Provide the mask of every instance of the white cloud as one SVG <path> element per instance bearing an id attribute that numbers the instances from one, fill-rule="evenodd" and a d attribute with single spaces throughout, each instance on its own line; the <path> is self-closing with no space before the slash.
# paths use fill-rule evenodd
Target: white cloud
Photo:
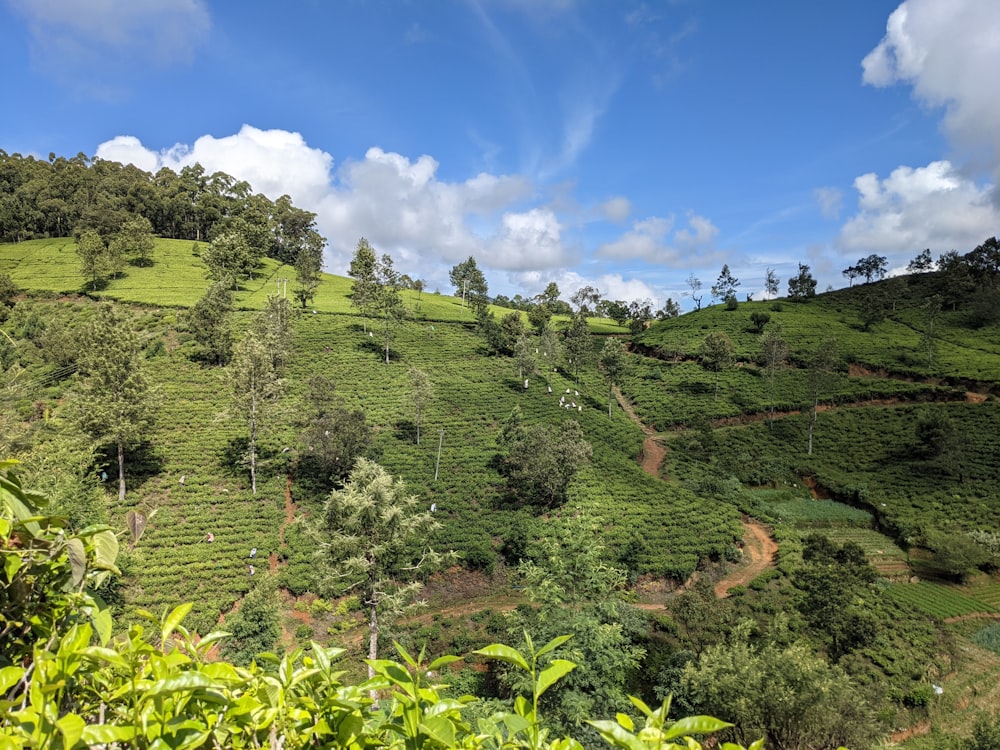
<path id="1" fill-rule="evenodd" d="M 833 187 L 820 187 L 813 190 L 813 197 L 819 207 L 822 216 L 829 219 L 835 219 L 839 218 L 843 202 L 843 194 L 840 189 Z"/>
<path id="2" fill-rule="evenodd" d="M 996 94 L 995 71 L 1000 69 L 1000 5 L 992 0 L 906 0 L 889 16 L 885 38 L 863 60 L 863 81 L 874 86 L 887 86 L 897 83 L 911 84 L 915 98 L 929 106 L 945 108 L 945 127 L 957 145 L 972 150 L 987 149 L 996 182 L 1000 160 L 1000 98 Z"/>
<path id="3" fill-rule="evenodd" d="M 535 189 L 525 177 L 481 173 L 463 182 L 445 182 L 437 178 L 438 162 L 426 154 L 414 160 L 373 146 L 360 161 L 348 161 L 334 171 L 332 155 L 309 146 L 300 134 L 281 130 L 261 130 L 245 124 L 237 134 L 224 137 L 202 136 L 191 146 L 180 144 L 158 152 L 147 148 L 134 136 L 119 136 L 98 146 L 96 154 L 99 158 L 132 163 L 151 173 L 164 166 L 176 171 L 198 162 L 210 173 L 220 171 L 250 183 L 253 189 L 273 199 L 288 193 L 296 205 L 316 213 L 318 228 L 330 240 L 325 263 L 328 271 L 344 273 L 359 237 L 366 236 L 379 251 L 393 254 L 399 270 L 447 287 L 447 268 L 472 254 L 483 266 L 506 270 L 547 269 L 566 263 L 572 256 L 563 244 L 561 224 L 552 209 L 537 207 L 517 211 L 519 205 L 531 198 Z"/>
<path id="4" fill-rule="evenodd" d="M 991 185 L 979 185 L 962 175 L 947 161 L 935 161 L 923 168 L 898 167 L 883 181 L 874 173 L 862 175 L 855 180 L 854 185 L 859 195 L 859 211 L 842 228 L 839 243 L 842 247 L 885 253 L 905 252 L 912 254 L 926 248 L 936 251 L 958 250 L 962 252 L 972 249 L 986 237 L 995 234 L 1000 224 L 1000 210 L 990 201 Z"/>
<path id="5" fill-rule="evenodd" d="M 654 301 L 654 308 L 662 305 L 668 295 L 643 280 L 634 278 L 626 279 L 621 274 L 611 273 L 589 276 L 567 269 L 559 269 L 551 272 L 532 271 L 514 274 L 510 277 L 513 282 L 528 290 L 529 297 L 539 293 L 551 282 L 555 282 L 560 290 L 562 299 L 568 301 L 574 292 L 583 287 L 588 285 L 598 289 L 604 299 L 628 301 L 650 299 Z"/>
<path id="6" fill-rule="evenodd" d="M 633 228 L 614 241 L 602 244 L 597 250 L 597 256 L 609 259 L 636 259 L 651 263 L 676 267 L 688 267 L 700 260 L 707 260 L 715 255 L 714 241 L 719 231 L 707 218 L 688 212 L 688 227 L 674 230 L 675 218 L 671 216 L 665 218 L 653 216 L 633 222 Z"/>
<path id="7" fill-rule="evenodd" d="M 9 0 L 11 5 L 26 21 L 32 35 L 34 61 L 51 75 L 83 82 L 86 77 L 120 68 L 123 63 L 150 62 L 160 65 L 191 61 L 196 48 L 206 40 L 211 27 L 211 20 L 203 0 L 102 0 L 98 2 L 82 2 L 78 0 Z"/>
<path id="8" fill-rule="evenodd" d="M 600 211 L 604 217 L 611 221 L 618 223 L 623 222 L 627 219 L 631 212 L 631 203 L 627 198 L 620 196 L 616 196 L 604 202 L 600 207 Z"/>
<path id="9" fill-rule="evenodd" d="M 550 209 L 538 208 L 521 213 L 506 213 L 502 216 L 500 230 L 490 243 L 484 260 L 492 267 L 506 269 L 534 268 L 538 269 L 555 268 L 565 264 L 571 259 L 561 240 L 561 227 L 557 217 Z"/>

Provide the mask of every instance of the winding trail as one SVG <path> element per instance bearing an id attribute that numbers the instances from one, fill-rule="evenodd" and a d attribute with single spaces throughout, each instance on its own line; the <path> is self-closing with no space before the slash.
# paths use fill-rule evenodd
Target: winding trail
<path id="1" fill-rule="evenodd" d="M 713 589 L 717 597 L 725 598 L 730 590 L 738 586 L 744 586 L 765 570 L 773 565 L 778 549 L 776 542 L 771 538 L 769 530 L 762 524 L 745 518 L 741 520 L 744 532 L 744 544 L 743 551 L 745 563 L 733 570 L 718 581 Z M 663 464 L 667 451 L 654 429 L 641 421 L 631 404 L 624 396 L 618 388 L 614 387 L 613 391 L 617 402 L 633 422 L 638 425 L 646 437 L 644 441 L 640 462 L 642 469 L 651 476 L 664 479 Z"/>

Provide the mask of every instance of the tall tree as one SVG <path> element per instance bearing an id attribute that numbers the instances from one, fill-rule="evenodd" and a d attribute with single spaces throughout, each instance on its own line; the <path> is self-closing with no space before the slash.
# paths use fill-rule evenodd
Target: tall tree
<path id="1" fill-rule="evenodd" d="M 907 264 L 907 271 L 911 273 L 924 273 L 933 270 L 935 266 L 930 249 L 925 249 Z"/>
<path id="2" fill-rule="evenodd" d="M 351 296 L 351 305 L 357 309 L 362 316 L 364 330 L 367 334 L 367 315 L 375 304 L 378 290 L 377 275 L 378 260 L 375 251 L 363 236 L 358 242 L 349 269 L 349 274 L 354 280 Z"/>
<path id="3" fill-rule="evenodd" d="M 231 356 L 233 340 L 232 324 L 233 304 L 232 283 L 228 278 L 213 283 L 191 309 L 187 316 L 187 325 L 196 341 L 203 346 L 209 359 L 219 365 L 225 364 Z"/>
<path id="4" fill-rule="evenodd" d="M 690 294 L 696 306 L 696 311 L 700 309 L 703 295 L 699 293 L 703 286 L 702 282 L 693 273 L 687 278 L 686 283 L 691 290 Z"/>
<path id="5" fill-rule="evenodd" d="M 770 408 L 770 414 L 769 427 L 773 429 L 775 412 L 777 372 L 784 365 L 788 358 L 790 349 L 788 343 L 782 335 L 782 330 L 780 323 L 766 330 L 761 340 L 760 362 L 764 370 L 765 378 L 767 383 Z"/>
<path id="6" fill-rule="evenodd" d="M 138 266 L 144 266 L 149 265 L 155 244 L 151 222 L 146 217 L 138 216 L 126 220 L 121 226 L 117 235 L 112 239 L 110 246 L 119 257 L 129 256 L 133 258 Z"/>
<path id="7" fill-rule="evenodd" d="M 711 288 L 711 294 L 714 299 L 718 299 L 723 301 L 727 301 L 731 298 L 735 298 L 736 290 L 740 285 L 740 281 L 733 276 L 729 268 L 728 264 L 724 264 L 715 284 Z"/>
<path id="8" fill-rule="evenodd" d="M 579 372 L 581 367 L 589 358 L 591 351 L 591 336 L 585 315 L 577 314 L 572 317 L 570 327 L 565 331 L 564 340 L 564 353 L 568 361 L 569 366 L 574 375 L 574 382 L 579 384 Z"/>
<path id="9" fill-rule="evenodd" d="M 390 364 L 390 343 L 396 327 L 406 317 L 406 310 L 399 289 L 398 275 L 394 268 L 392 257 L 387 254 L 383 254 L 376 266 L 375 289 L 373 308 L 382 319 L 383 324 L 385 363 Z"/>
<path id="10" fill-rule="evenodd" d="M 873 253 L 859 260 L 856 267 L 860 275 L 864 276 L 867 284 L 873 280 L 881 280 L 886 274 L 888 269 L 887 258 Z"/>
<path id="11" fill-rule="evenodd" d="M 798 274 L 794 277 L 789 279 L 788 284 L 788 294 L 789 298 L 795 301 L 802 301 L 815 296 L 817 283 L 810 271 L 810 266 L 800 263 L 798 265 Z"/>
<path id="12" fill-rule="evenodd" d="M 251 328 L 236 346 L 229 374 L 234 406 L 239 419 L 245 424 L 247 431 L 247 449 L 245 457 L 250 473 L 252 494 L 257 495 L 257 449 L 259 438 L 271 421 L 281 394 L 282 384 L 274 370 L 272 357 L 265 335 L 255 328 Z"/>
<path id="13" fill-rule="evenodd" d="M 681 312 L 680 304 L 668 296 L 662 308 L 656 312 L 656 316 L 657 320 L 666 320 L 675 318 L 679 316 Z"/>
<path id="14" fill-rule="evenodd" d="M 577 308 L 577 315 L 585 317 L 592 315 L 601 299 L 601 294 L 598 289 L 590 285 L 585 285 L 577 290 L 571 297 L 571 301 Z"/>
<path id="15" fill-rule="evenodd" d="M 322 266 L 322 248 L 308 245 L 299 250 L 295 260 L 296 282 L 294 293 L 303 310 L 312 301 L 322 280 L 321 270 Z"/>
<path id="16" fill-rule="evenodd" d="M 836 338 L 830 337 L 822 342 L 820 346 L 807 361 L 807 376 L 808 390 L 811 403 L 811 414 L 808 431 L 808 455 L 812 455 L 814 430 L 818 417 L 820 403 L 823 398 L 829 396 L 830 392 L 835 388 L 839 379 L 839 372 L 840 362 Z"/>
<path id="17" fill-rule="evenodd" d="M 410 399 L 414 412 L 414 422 L 416 430 L 416 443 L 420 446 L 420 432 L 423 415 L 427 406 L 433 398 L 433 387 L 427 373 L 417 367 L 411 367 L 409 371 L 410 387 Z"/>
<path id="18" fill-rule="evenodd" d="M 76 251 L 81 260 L 80 274 L 91 281 L 91 289 L 96 291 L 98 282 L 110 269 L 110 261 L 105 243 L 98 232 L 92 229 L 86 229 L 81 232 L 76 243 Z"/>
<path id="19" fill-rule="evenodd" d="M 474 257 L 470 255 L 468 259 L 454 266 L 449 273 L 449 278 L 456 291 L 456 296 L 461 296 L 463 308 L 468 298 L 470 305 L 477 317 L 488 304 L 488 287 L 484 276 L 478 266 Z"/>
<path id="20" fill-rule="evenodd" d="M 768 299 L 776 297 L 779 290 L 780 281 L 773 268 L 767 268 L 765 280 L 765 292 Z"/>
<path id="21" fill-rule="evenodd" d="M 514 357 L 518 367 L 519 379 L 524 381 L 525 387 L 527 387 L 527 378 L 536 372 L 536 359 L 534 353 L 535 348 L 533 345 L 526 332 L 522 331 L 513 343 L 513 349 Z"/>
<path id="22" fill-rule="evenodd" d="M 293 333 L 292 318 L 295 313 L 287 298 L 269 294 L 265 307 L 256 317 L 255 325 L 262 335 L 271 353 L 273 369 L 278 376 L 282 375 L 292 348 Z"/>
<path id="23" fill-rule="evenodd" d="M 112 304 L 104 303 L 98 307 L 97 314 L 88 328 L 86 336 L 87 345 L 80 357 L 80 372 L 84 377 L 78 393 L 77 412 L 83 430 L 102 443 L 111 443 L 116 447 L 118 462 L 119 502 L 124 501 L 126 490 L 125 465 L 125 450 L 142 441 L 153 418 L 153 397 L 146 377 L 141 345 L 131 319 Z"/>
<path id="24" fill-rule="evenodd" d="M 735 348 L 732 341 L 726 333 L 718 331 L 707 334 L 698 350 L 699 359 L 705 368 L 715 373 L 715 400 L 718 396 L 719 376 L 722 370 L 730 366 L 733 360 Z"/>
<path id="25" fill-rule="evenodd" d="M 252 278 L 253 273 L 259 261 L 259 254 L 254 251 L 243 232 L 237 231 L 227 231 L 214 238 L 207 248 L 202 251 L 201 257 L 208 268 L 209 277 L 217 281 L 228 279 L 233 288 L 237 288 L 239 280 Z"/>
<path id="26" fill-rule="evenodd" d="M 429 538 L 440 526 L 429 511 L 423 509 L 417 497 L 408 493 L 404 481 L 392 477 L 384 468 L 369 459 L 359 458 L 344 487 L 331 493 L 323 509 L 319 533 L 322 546 L 323 582 L 328 590 L 339 593 L 356 590 L 367 612 L 369 634 L 368 657 L 371 662 L 378 658 L 378 643 L 381 630 L 406 609 L 422 586 L 416 576 L 429 571 L 448 558 L 425 546 Z M 374 669 L 369 662 L 369 677 L 374 677 Z M 422 554 L 413 550 L 423 547 Z"/>
<path id="27" fill-rule="evenodd" d="M 614 386 L 619 384 L 626 371 L 627 365 L 627 357 L 624 345 L 619 338 L 610 337 L 605 342 L 598 359 L 598 367 L 603 373 L 609 384 L 609 392 L 608 411 L 609 419 L 612 415 L 612 406 L 614 399 Z"/>

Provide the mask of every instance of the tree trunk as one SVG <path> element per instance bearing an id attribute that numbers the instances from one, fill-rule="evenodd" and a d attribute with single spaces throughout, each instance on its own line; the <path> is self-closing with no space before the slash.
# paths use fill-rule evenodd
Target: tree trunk
<path id="1" fill-rule="evenodd" d="M 119 484 L 119 501 L 120 503 L 124 502 L 126 490 L 126 487 L 124 471 L 124 444 L 119 440 L 117 445 L 118 451 L 118 462 Z"/>
<path id="2" fill-rule="evenodd" d="M 255 448 L 257 427 L 256 418 L 256 412 L 257 408 L 256 401 L 256 395 L 253 394 L 251 404 L 251 411 L 249 427 L 249 438 L 248 453 L 251 482 L 252 494 L 256 496 L 256 452 Z"/>
<path id="3" fill-rule="evenodd" d="M 373 590 L 369 603 L 369 640 L 368 657 L 370 662 L 374 662 L 378 657 L 378 638 L 379 630 L 377 610 L 377 596 Z M 376 690 L 370 690 L 370 697 L 378 706 L 378 694 Z M 368 666 L 368 672 L 369 680 L 373 678 L 375 674 L 374 668 L 371 663 Z"/>

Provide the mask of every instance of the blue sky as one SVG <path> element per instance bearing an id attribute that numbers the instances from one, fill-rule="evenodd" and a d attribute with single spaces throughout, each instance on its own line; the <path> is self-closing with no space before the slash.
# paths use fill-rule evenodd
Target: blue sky
<path id="1" fill-rule="evenodd" d="M 668 295 L 690 309 L 687 280 L 692 274 L 710 288 L 725 263 L 758 300 L 767 268 L 774 268 L 783 284 L 806 262 L 823 288 L 846 284 L 841 270 L 872 251 L 889 257 L 890 268 L 901 268 L 922 249 L 966 251 L 1000 230 L 1000 105 L 995 81 L 1000 65 L 1000 3 L 990 0 L 848 0 L 841 2 L 694 0 L 639 2 L 604 0 L 293 0 L 280 4 L 258 0 L 0 0 L 0 64 L 5 74 L 0 119 L 0 149 L 39 156 L 87 154 L 155 169 L 197 162 L 246 180 L 273 199 L 284 193 L 314 213 L 328 244 L 325 270 L 343 274 L 359 236 L 395 258 L 397 268 L 448 292 L 448 268 L 473 254 L 495 293 L 533 295 L 555 280 L 565 296 L 588 283 L 614 299 L 651 299 L 659 307 Z"/>

